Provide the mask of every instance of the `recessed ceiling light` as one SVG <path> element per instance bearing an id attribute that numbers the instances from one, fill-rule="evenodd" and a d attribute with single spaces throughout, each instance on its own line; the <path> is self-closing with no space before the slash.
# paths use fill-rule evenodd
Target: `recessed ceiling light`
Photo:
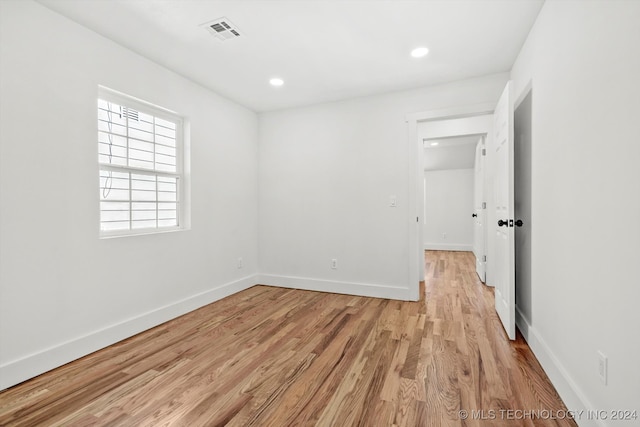
<path id="1" fill-rule="evenodd" d="M 268 82 L 273 86 L 277 86 L 275 87 L 281 86 L 285 83 L 284 82 L 282 79 L 278 78 L 273 78 Z"/>
<path id="2" fill-rule="evenodd" d="M 417 47 L 411 51 L 411 56 L 415 58 L 419 58 L 423 57 L 427 55 L 429 51 L 429 49 L 425 47 Z"/>
<path id="3" fill-rule="evenodd" d="M 430 146 L 438 146 L 439 144 L 439 142 L 438 141 L 434 141 L 430 143 Z"/>

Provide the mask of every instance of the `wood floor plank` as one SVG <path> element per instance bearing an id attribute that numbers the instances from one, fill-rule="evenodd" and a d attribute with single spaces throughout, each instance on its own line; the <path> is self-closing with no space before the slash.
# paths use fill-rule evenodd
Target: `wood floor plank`
<path id="1" fill-rule="evenodd" d="M 478 281 L 473 254 L 464 252 L 427 251 L 425 258 L 425 282 L 420 285 L 420 302 L 407 302 L 262 286 L 254 287 L 204 307 L 4 391 L 0 392 L 0 426 L 235 426 L 353 426 L 410 427 L 414 426 L 461 427 L 574 427 L 574 420 L 506 419 L 497 412 L 494 419 L 478 418 L 502 410 L 561 410 L 566 409 L 520 333 L 515 341 L 508 341 L 494 309 L 494 291 Z M 462 420 L 461 409 L 477 416 Z"/>

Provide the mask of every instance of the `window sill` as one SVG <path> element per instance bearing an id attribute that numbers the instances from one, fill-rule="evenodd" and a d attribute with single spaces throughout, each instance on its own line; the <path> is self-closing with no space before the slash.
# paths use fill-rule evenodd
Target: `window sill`
<path id="1" fill-rule="evenodd" d="M 122 232 L 100 232 L 99 239 L 109 239 L 118 238 L 139 236 L 161 234 L 165 234 L 186 231 L 190 229 L 183 227 L 178 227 L 176 228 L 159 229 L 145 230 L 141 230 Z"/>

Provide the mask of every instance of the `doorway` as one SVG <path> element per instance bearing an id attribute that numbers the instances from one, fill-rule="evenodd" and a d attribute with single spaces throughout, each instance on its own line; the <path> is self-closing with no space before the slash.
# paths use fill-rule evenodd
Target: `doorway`
<path id="1" fill-rule="evenodd" d="M 413 300 L 418 300 L 420 293 L 420 281 L 424 281 L 424 243 L 423 236 L 424 232 L 422 222 L 425 213 L 423 200 L 424 196 L 424 141 L 426 137 L 422 128 L 427 124 L 439 121 L 451 124 L 456 120 L 465 118 L 483 121 L 492 114 L 495 108 L 495 103 L 485 103 L 410 114 L 406 117 L 408 136 L 408 176 L 409 186 L 408 209 L 408 222 L 410 226 L 409 232 L 408 251 L 409 255 L 408 262 L 409 291 Z M 486 128 L 468 132 L 472 134 L 491 133 L 492 126 L 491 122 Z M 487 271 L 487 279 L 489 279 L 489 271 Z M 438 137 L 432 133 L 431 137 Z"/>
<path id="2" fill-rule="evenodd" d="M 450 195 L 442 194 L 439 204 L 454 204 L 460 197 L 460 190 L 453 187 L 454 182 L 464 175 L 468 176 L 466 211 L 460 219 L 460 212 L 448 212 L 441 206 L 437 207 L 441 217 L 447 219 L 444 223 L 449 229 L 440 229 L 436 235 L 427 233 L 430 227 L 429 221 L 434 219 L 434 212 L 429 210 L 426 203 L 419 216 L 424 226 L 419 242 L 424 242 L 424 249 L 457 250 L 472 251 L 476 258 L 477 273 L 482 282 L 487 282 L 486 261 L 489 250 L 486 237 L 487 213 L 489 208 L 487 187 L 491 181 L 484 176 L 489 169 L 485 166 L 485 143 L 490 136 L 493 126 L 492 109 L 459 117 L 444 116 L 418 122 L 417 133 L 421 141 L 423 159 L 421 163 L 421 169 L 425 169 L 425 174 L 438 175 L 445 173 L 451 175 L 444 183 L 440 179 L 441 190 L 451 187 Z M 432 172 L 433 169 L 460 169 L 456 172 Z M 427 195 L 426 181 L 422 180 L 423 194 Z M 466 238 L 464 233 L 459 232 L 467 229 Z"/>
<path id="3" fill-rule="evenodd" d="M 424 204 L 425 215 L 423 219 L 424 233 L 424 250 L 466 251 L 474 251 L 476 234 L 474 228 L 474 190 L 480 190 L 474 186 L 476 177 L 474 166 L 478 164 L 477 153 L 478 142 L 483 140 L 483 135 L 451 136 L 424 140 Z"/>
<path id="4" fill-rule="evenodd" d="M 410 227 L 416 232 L 409 235 L 409 247 L 410 253 L 409 264 L 411 289 L 418 293 L 419 283 L 417 277 L 424 278 L 424 270 L 421 264 L 423 251 L 421 243 L 423 237 L 419 219 L 424 217 L 424 209 L 418 201 L 424 193 L 424 181 L 420 174 L 424 156 L 422 152 L 425 126 L 440 125 L 444 129 L 464 118 L 471 120 L 482 118 L 489 119 L 490 123 L 485 132 L 488 134 L 487 166 L 488 174 L 486 174 L 487 216 L 486 224 L 493 228 L 487 228 L 487 246 L 486 283 L 495 288 L 495 309 L 509 338 L 514 340 L 516 335 L 515 242 L 515 229 L 524 225 L 524 219 L 517 217 L 515 212 L 514 151 L 514 114 L 513 81 L 508 81 L 496 105 L 484 104 L 410 115 L 407 119 L 409 134 L 410 151 L 409 172 L 409 219 L 417 228 Z M 526 255 L 526 248 L 519 253 L 523 256 L 525 264 L 521 267 L 521 272 L 526 276 L 526 266 L 530 266 L 530 254 Z M 430 138 L 436 137 L 433 128 L 427 131 Z M 525 112 L 526 108 L 523 103 L 521 112 Z M 529 271 L 529 297 L 531 280 Z M 519 107 L 522 101 L 514 104 Z"/>

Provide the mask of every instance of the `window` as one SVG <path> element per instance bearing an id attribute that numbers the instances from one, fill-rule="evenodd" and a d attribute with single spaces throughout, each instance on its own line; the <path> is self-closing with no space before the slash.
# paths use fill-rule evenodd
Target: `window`
<path id="1" fill-rule="evenodd" d="M 146 233 L 180 228 L 182 172 L 182 121 L 180 117 L 163 109 L 101 89 L 98 101 L 98 140 L 100 191 L 100 236 L 122 235 Z"/>

